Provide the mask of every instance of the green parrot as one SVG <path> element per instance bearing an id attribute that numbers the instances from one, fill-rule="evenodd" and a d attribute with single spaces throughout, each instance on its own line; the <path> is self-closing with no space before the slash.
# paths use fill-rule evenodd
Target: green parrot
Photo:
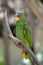
<path id="1" fill-rule="evenodd" d="M 16 27 L 16 37 L 22 41 L 26 46 L 32 50 L 33 49 L 32 46 L 32 36 L 30 28 L 27 23 L 25 16 L 23 13 L 19 13 L 21 14 L 16 14 L 16 20 L 17 18 L 16 22 L 17 20 Z M 32 58 L 28 53 L 26 50 L 22 50 L 22 57 L 26 57 L 24 58 L 32 60 Z"/>

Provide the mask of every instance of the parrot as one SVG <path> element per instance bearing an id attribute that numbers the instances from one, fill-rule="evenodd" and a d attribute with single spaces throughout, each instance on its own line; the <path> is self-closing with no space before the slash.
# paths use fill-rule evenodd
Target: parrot
<path id="1" fill-rule="evenodd" d="M 15 29 L 16 33 L 16 37 L 22 41 L 26 46 L 32 50 L 33 50 L 32 43 L 32 35 L 31 30 L 28 24 L 27 25 L 27 21 L 25 17 L 24 13 L 20 12 L 17 11 L 15 17 L 17 22 L 16 23 L 16 31 Z M 27 59 L 32 60 L 32 58 L 28 53 L 26 50 L 22 50 L 22 54 L 21 52 L 22 57 L 25 57 Z"/>

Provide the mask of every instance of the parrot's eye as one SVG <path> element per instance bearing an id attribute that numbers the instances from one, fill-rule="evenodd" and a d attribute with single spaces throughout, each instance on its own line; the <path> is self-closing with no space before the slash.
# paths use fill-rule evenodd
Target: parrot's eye
<path id="1" fill-rule="evenodd" d="M 20 17 L 20 15 L 17 16 Z"/>

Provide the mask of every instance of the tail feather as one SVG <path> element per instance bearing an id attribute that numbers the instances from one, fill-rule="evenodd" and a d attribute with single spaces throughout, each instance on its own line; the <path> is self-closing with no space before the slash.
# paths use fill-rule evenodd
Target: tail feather
<path id="1" fill-rule="evenodd" d="M 22 57 L 26 57 L 24 58 L 32 60 L 32 58 L 28 53 L 27 51 L 23 50 L 22 51 Z"/>

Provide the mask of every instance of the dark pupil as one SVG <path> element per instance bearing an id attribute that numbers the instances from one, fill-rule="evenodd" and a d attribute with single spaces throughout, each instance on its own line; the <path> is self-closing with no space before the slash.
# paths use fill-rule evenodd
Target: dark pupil
<path id="1" fill-rule="evenodd" d="M 20 15 L 17 16 L 20 17 Z"/>

